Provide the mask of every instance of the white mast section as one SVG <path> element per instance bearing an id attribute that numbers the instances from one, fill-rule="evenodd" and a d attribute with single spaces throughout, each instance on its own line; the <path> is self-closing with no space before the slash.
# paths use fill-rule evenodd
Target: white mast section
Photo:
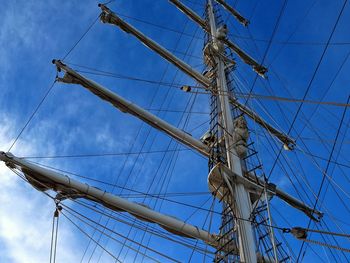
<path id="1" fill-rule="evenodd" d="M 252 67 L 254 71 L 260 75 L 260 76 L 265 77 L 265 73 L 267 72 L 267 68 L 261 65 L 257 62 L 244 51 L 239 47 L 228 39 L 225 39 L 223 42 L 239 56 L 241 60 Z M 201 18 L 192 10 L 177 0 L 170 0 L 177 8 L 185 14 L 192 20 L 198 24 L 200 26 L 207 32 L 211 35 L 210 27 L 209 29 L 206 25 L 205 21 Z"/>
<path id="2" fill-rule="evenodd" d="M 78 73 L 58 60 L 52 60 L 59 70 L 62 70 L 66 72 L 63 78 L 58 78 L 58 80 L 66 83 L 75 84 L 79 84 L 81 85 L 102 99 L 107 101 L 117 108 L 123 112 L 129 113 L 133 115 L 157 129 L 162 131 L 166 133 L 171 136 L 171 137 L 197 151 L 205 156 L 209 156 L 209 150 L 208 146 L 207 146 L 184 131 L 172 125 L 140 107 L 131 102 L 128 101 L 123 98 L 115 93 L 88 79 Z"/>
<path id="3" fill-rule="evenodd" d="M 203 241 L 209 245 L 217 248 L 221 246 L 218 241 L 218 235 L 210 233 L 197 227 L 184 222 L 173 217 L 162 214 L 144 206 L 127 200 L 107 192 L 72 179 L 69 177 L 56 172 L 25 161 L 14 156 L 10 153 L 0 152 L 0 160 L 10 167 L 20 169 L 25 175 L 30 183 L 38 190 L 43 191 L 52 190 L 60 194 L 58 195 L 65 198 L 85 198 L 99 203 L 115 211 L 125 211 L 142 220 L 159 224 L 162 227 L 168 231 L 183 236 L 198 239 Z"/>
<path id="4" fill-rule="evenodd" d="M 108 8 L 104 4 L 99 4 L 99 7 L 102 9 L 101 20 L 104 23 L 109 23 L 117 26 L 127 33 L 131 33 L 133 35 L 137 38 L 148 47 L 159 54 L 164 58 L 176 66 L 184 72 L 196 80 L 205 87 L 209 89 L 210 83 L 209 79 L 193 69 L 187 64 L 175 56 L 163 47 L 154 41 L 147 37 L 142 33 L 138 30 L 120 18 Z"/>
<path id="5" fill-rule="evenodd" d="M 232 184 L 233 192 L 233 204 L 234 216 L 241 219 L 235 220 L 238 238 L 240 261 L 248 263 L 253 263 L 257 262 L 256 249 L 253 228 L 250 219 L 252 207 L 249 193 L 243 184 L 236 182 Z M 229 93 L 225 72 L 225 65 L 221 57 L 218 55 L 215 59 L 216 63 L 216 72 L 217 88 L 219 92 L 219 99 L 221 108 L 222 120 L 221 124 L 224 129 L 224 134 L 225 144 L 228 166 L 231 171 L 239 177 L 243 177 L 243 171 L 240 159 L 234 147 L 235 143 L 233 139 L 235 132 L 233 124 L 234 124 L 230 106 L 229 97 L 224 95 Z M 210 25 L 211 36 L 213 45 L 218 47 L 222 46 L 221 40 L 216 38 L 218 32 L 214 15 L 214 11 L 211 0 L 208 0 L 208 14 Z"/>

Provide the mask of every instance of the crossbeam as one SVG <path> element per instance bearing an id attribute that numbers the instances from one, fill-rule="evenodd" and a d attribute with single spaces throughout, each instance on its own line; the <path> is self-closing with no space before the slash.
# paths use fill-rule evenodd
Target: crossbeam
<path id="1" fill-rule="evenodd" d="M 200 16 L 196 14 L 197 13 L 182 3 L 178 0 L 169 0 L 169 2 L 170 2 L 176 6 L 179 10 L 185 14 L 192 20 L 205 30 L 209 32 L 210 29 L 208 27 L 205 21 Z"/>
<path id="2" fill-rule="evenodd" d="M 209 148 L 199 140 L 193 137 L 189 134 L 182 130 L 172 125 L 146 110 L 127 100 L 115 93 L 105 88 L 91 80 L 81 75 L 63 63 L 59 60 L 52 60 L 59 70 L 62 70 L 66 73 L 63 78 L 58 78 L 58 80 L 65 83 L 74 84 L 79 84 L 81 85 L 102 99 L 109 102 L 114 106 L 123 112 L 129 113 L 140 119 L 155 128 L 164 132 L 181 143 L 182 143 L 197 151 L 205 156 L 209 156 Z"/>
<path id="3" fill-rule="evenodd" d="M 25 175 L 30 183 L 38 190 L 44 191 L 52 190 L 56 192 L 61 196 L 68 197 L 73 196 L 88 199 L 98 203 L 112 210 L 121 212 L 122 211 L 127 212 L 141 220 L 158 224 L 163 228 L 171 233 L 186 237 L 198 239 L 203 241 L 209 245 L 217 248 L 221 246 L 219 242 L 219 236 L 210 233 L 202 229 L 170 216 L 162 214 L 144 206 L 130 201 L 76 180 L 52 170 L 47 169 L 16 157 L 10 153 L 0 152 L 0 160 L 12 169 L 16 168 L 21 170 Z"/>
<path id="4" fill-rule="evenodd" d="M 195 70 L 190 66 L 175 56 L 163 47 L 151 39 L 146 36 L 141 32 L 123 20 L 119 17 L 107 7 L 102 4 L 98 4 L 102 11 L 101 18 L 101 22 L 112 24 L 117 26 L 124 31 L 133 35 L 137 38 L 144 44 L 151 49 L 176 66 L 181 70 L 197 81 L 205 87 L 209 88 L 211 81 L 200 73 Z"/>

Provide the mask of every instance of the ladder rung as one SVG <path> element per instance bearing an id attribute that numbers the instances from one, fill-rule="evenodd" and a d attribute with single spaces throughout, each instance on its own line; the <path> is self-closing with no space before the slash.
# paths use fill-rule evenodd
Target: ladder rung
<path id="1" fill-rule="evenodd" d="M 220 230 L 222 229 L 230 223 L 234 223 L 233 222 L 232 220 L 228 220 L 228 221 L 221 225 Z"/>
<path id="2" fill-rule="evenodd" d="M 255 151 L 254 152 L 250 154 L 243 158 L 243 160 L 245 160 L 257 154 L 259 152 Z"/>
<path id="3" fill-rule="evenodd" d="M 288 260 L 289 259 L 291 258 L 288 256 L 278 261 L 281 263 L 282 263 Z"/>
<path id="4" fill-rule="evenodd" d="M 257 225 L 265 224 L 267 222 L 267 218 L 263 219 L 262 221 L 258 222 L 257 221 Z"/>
<path id="5" fill-rule="evenodd" d="M 269 235 L 269 233 L 266 233 L 258 238 L 261 240 L 265 238 L 265 237 Z"/>
<path id="6" fill-rule="evenodd" d="M 270 249 L 265 250 L 266 253 L 268 253 L 272 251 L 273 249 L 273 247 L 268 248 Z M 282 243 L 278 243 L 276 246 L 277 249 L 281 244 Z"/>
<path id="7" fill-rule="evenodd" d="M 252 145 L 254 145 L 254 142 L 253 141 L 249 143 L 249 145 L 248 143 L 246 147 L 248 148 Z"/>

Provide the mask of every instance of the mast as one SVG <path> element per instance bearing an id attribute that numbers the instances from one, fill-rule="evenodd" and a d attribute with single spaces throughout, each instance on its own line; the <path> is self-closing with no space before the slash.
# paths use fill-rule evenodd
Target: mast
<path id="1" fill-rule="evenodd" d="M 230 102 L 227 94 L 229 93 L 225 71 L 225 64 L 222 56 L 215 56 L 213 71 L 216 72 L 216 82 L 218 93 L 219 93 L 218 100 L 221 110 L 221 118 L 219 118 L 219 124 L 224 131 L 225 148 L 226 152 L 227 165 L 230 170 L 238 176 L 243 177 L 242 161 L 236 151 L 234 138 L 235 136 L 234 121 L 231 113 Z M 254 238 L 252 223 L 249 221 L 252 210 L 250 196 L 244 185 L 239 183 L 227 186 L 233 188 L 232 206 L 234 215 L 234 217 L 244 219 L 235 221 L 237 229 L 240 261 L 249 263 L 253 263 L 257 262 L 256 249 Z M 219 35 L 222 28 L 218 29 L 215 18 L 212 0 L 208 0 L 208 4 L 207 9 L 210 26 L 211 39 L 212 43 L 212 48 L 217 48 L 217 52 L 224 52 L 224 45 Z M 230 185 L 230 180 L 226 182 Z"/>
<path id="2" fill-rule="evenodd" d="M 4 162 L 9 168 L 21 171 L 30 184 L 39 191 L 54 191 L 58 193 L 55 199 L 62 201 L 68 198 L 72 199 L 83 198 L 100 204 L 114 211 L 120 211 L 128 213 L 143 221 L 157 224 L 169 232 L 184 237 L 200 240 L 216 249 L 218 254 L 217 262 L 230 262 L 232 254 L 241 262 L 270 262 L 269 258 L 259 253 L 255 241 L 254 233 L 256 229 L 252 218 L 253 206 L 260 202 L 260 198 L 264 193 L 268 214 L 271 218 L 268 203 L 273 196 L 278 197 L 290 205 L 302 211 L 313 220 L 317 221 L 314 215 L 322 217 L 322 213 L 312 208 L 273 185 L 259 178 L 249 170 L 246 154 L 247 149 L 248 131 L 246 122 L 243 115 L 249 117 L 279 139 L 285 145 L 285 149 L 292 149 L 295 143 L 293 139 L 277 130 L 266 122 L 253 111 L 238 102 L 235 95 L 230 89 L 229 71 L 235 63 L 225 56 L 225 45 L 231 49 L 236 46 L 226 38 L 227 28 L 219 22 L 216 16 L 214 4 L 219 3 L 232 13 L 241 23 L 246 20 L 222 0 L 207 0 L 207 20 L 202 19 L 184 6 L 177 0 L 169 0 L 182 8 L 207 32 L 210 39 L 204 49 L 204 57 L 210 71 L 203 74 L 198 72 L 141 32 L 118 17 L 113 12 L 103 5 L 99 5 L 103 12 L 101 16 L 102 22 L 116 25 L 126 32 L 133 35 L 148 47 L 176 66 L 199 83 L 215 97 L 219 109 L 216 125 L 220 131 L 220 135 L 214 143 L 211 136 L 206 140 L 198 140 L 186 132 L 172 125 L 97 83 L 85 77 L 58 60 L 53 61 L 58 70 L 66 74 L 62 77 L 57 77 L 57 81 L 69 84 L 79 84 L 102 100 L 110 103 L 119 110 L 132 115 L 201 154 L 216 165 L 210 170 L 208 178 L 209 187 L 215 197 L 219 198 L 224 204 L 223 217 L 229 214 L 234 220 L 234 226 L 229 225 L 229 235 L 224 231 L 218 234 L 212 233 L 172 217 L 153 210 L 141 204 L 135 203 L 80 182 L 52 170 L 40 167 L 8 153 L 0 152 L 0 161 Z M 272 227 L 271 219 L 269 225 L 275 261 L 278 262 L 278 251 Z M 221 147 L 225 150 L 213 158 L 212 151 L 213 147 Z M 238 237 L 237 241 L 229 238 L 232 232 Z M 245 61 L 248 65 L 253 65 L 256 70 L 258 64 Z M 262 71 L 255 71 L 262 76 Z"/>

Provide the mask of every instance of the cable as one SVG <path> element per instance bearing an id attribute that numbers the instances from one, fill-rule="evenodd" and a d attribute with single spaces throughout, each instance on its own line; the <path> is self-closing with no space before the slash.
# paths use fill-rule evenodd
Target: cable
<path id="1" fill-rule="evenodd" d="M 191 239 L 186 239 L 186 238 L 175 235 L 174 234 L 172 238 L 169 237 L 169 232 L 162 231 L 156 228 L 151 226 L 147 226 L 143 221 L 138 221 L 135 225 L 135 227 L 143 231 L 148 227 L 147 231 L 157 236 L 171 241 L 184 246 L 192 247 L 192 244 Z M 97 205 L 99 204 L 90 205 L 92 204 L 87 204 L 84 202 L 73 200 L 75 203 L 80 205 L 104 216 L 129 226 L 131 226 L 134 224 L 122 219 L 121 219 L 115 216 L 117 215 L 130 221 L 134 221 L 131 217 L 121 213 L 114 212 L 110 214 L 105 213 L 102 208 L 98 208 Z M 68 206 L 62 205 L 68 209 L 70 209 Z M 199 248 L 199 250 L 203 251 L 203 248 Z M 79 213 L 76 210 L 75 213 Z"/>
<path id="2" fill-rule="evenodd" d="M 311 41 L 308 42 L 306 41 L 288 41 L 290 40 L 282 41 L 271 41 L 267 39 L 262 39 L 254 38 L 250 36 L 243 36 L 230 33 L 228 35 L 238 39 L 248 40 L 258 42 L 268 43 L 284 45 L 299 45 L 320 46 L 324 46 L 328 43 L 325 42 Z M 332 46 L 343 46 L 350 45 L 350 42 L 344 41 L 342 42 L 330 42 L 329 45 Z"/>
<path id="3" fill-rule="evenodd" d="M 350 253 L 350 249 L 345 248 L 333 245 L 323 242 L 312 240 L 307 239 L 303 239 L 303 242 L 306 242 L 319 245 L 320 246 L 322 246 L 334 249 L 341 250 L 339 251 Z"/>
<path id="4" fill-rule="evenodd" d="M 326 175 L 328 171 L 330 163 L 330 161 L 332 158 L 340 131 L 346 114 L 347 108 L 345 108 L 342 115 L 336 135 L 334 143 L 331 151 L 330 154 L 325 171 L 324 171 L 320 186 L 318 191 L 314 206 L 313 205 L 313 209 L 314 211 L 316 207 L 320 196 L 325 179 L 326 179 Z M 298 261 L 302 251 L 304 244 L 304 242 L 303 242 L 300 249 L 297 259 L 297 261 Z M 311 223 L 311 219 L 310 219 L 307 227 L 308 229 Z M 350 95 L 347 100 L 347 103 L 349 103 L 350 99 Z M 343 4 L 343 8 L 344 8 L 347 1 L 348 0 L 346 0 L 344 6 Z"/>
<path id="5" fill-rule="evenodd" d="M 341 16 L 344 10 L 347 0 L 346 0 L 343 5 L 338 16 L 336 21 L 333 27 L 330 35 L 328 39 L 327 44 L 324 49 L 315 69 L 311 79 L 310 80 L 306 90 L 303 97 L 304 101 L 312 85 L 316 75 L 325 55 L 327 50 L 329 46 L 329 43 L 332 38 Z M 287 134 L 289 134 L 290 133 L 299 114 L 303 105 L 303 103 L 301 103 L 298 108 L 296 113 L 295 113 L 294 117 Z M 281 148 L 273 164 L 269 174 L 268 178 L 270 177 L 280 156 L 283 149 L 284 148 Z"/>
<path id="6" fill-rule="evenodd" d="M 275 101 L 294 102 L 307 103 L 312 104 L 323 105 L 327 105 L 343 107 L 350 107 L 350 104 L 337 102 L 321 101 L 309 100 L 293 98 L 281 97 L 277 96 L 273 96 L 257 94 L 237 93 L 237 97 L 243 97 L 243 98 L 247 97 L 259 99 L 273 100 Z"/>
<path id="7" fill-rule="evenodd" d="M 89 154 L 81 154 L 61 155 L 41 156 L 26 156 L 20 157 L 23 159 L 50 159 L 69 158 L 82 158 L 93 157 L 120 156 L 128 155 L 147 154 L 165 153 L 169 152 L 188 151 L 191 149 L 170 149 L 168 150 L 157 150 L 151 151 L 131 152 L 109 153 Z"/>
<path id="8" fill-rule="evenodd" d="M 155 174 L 157 175 L 160 170 L 159 170 L 162 164 L 165 159 L 165 156 L 163 156 L 162 161 L 161 159 L 160 165 L 159 165 Z M 157 176 L 154 176 L 150 186 L 149 185 L 148 192 L 150 188 L 155 180 L 155 177 Z M 175 80 L 176 76 L 178 72 L 179 71 L 177 71 L 173 79 L 173 83 Z M 186 54 L 189 50 L 190 46 L 189 44 L 186 52 Z M 168 145 L 168 147 L 169 147 L 173 140 L 172 138 L 170 142 Z M 131 232 L 131 228 L 128 234 L 128 236 Z M 194 38 L 192 38 L 191 43 L 193 42 Z M 142 239 L 144 238 L 144 234 L 142 238 Z M 196 32 L 198 30 L 197 28 Z M 171 163 L 170 161 L 169 164 Z M 181 120 L 180 121 L 181 123 Z M 163 181 L 164 183 L 164 180 Z"/>
<path id="9" fill-rule="evenodd" d="M 263 55 L 262 62 L 261 60 L 261 65 L 264 64 L 266 57 L 270 49 L 272 42 L 272 41 L 274 38 L 280 23 L 281 19 L 282 18 L 285 11 L 286 5 L 287 7 L 288 0 L 284 0 L 276 22 L 267 47 Z M 252 85 L 249 91 L 249 95 L 250 94 L 252 93 L 259 75 L 255 73 L 255 77 Z M 245 102 L 245 104 L 248 102 L 249 98 L 250 97 L 248 97 Z"/>
<path id="10" fill-rule="evenodd" d="M 68 51 L 64 56 L 63 55 L 62 61 L 64 61 L 76 47 L 81 41 L 88 33 L 91 29 L 96 23 L 100 17 L 100 13 L 98 16 L 89 26 L 82 35 Z"/>
<path id="11" fill-rule="evenodd" d="M 166 30 L 172 32 L 179 34 L 183 36 L 187 36 L 189 37 L 198 39 L 203 40 L 203 38 L 201 37 L 195 36 L 192 34 L 187 33 L 183 31 L 181 31 L 161 25 L 151 22 L 141 19 L 133 17 L 128 15 L 117 13 L 119 17 L 120 16 L 126 18 L 143 23 L 144 24 L 151 25 L 151 26 Z"/>
<path id="12" fill-rule="evenodd" d="M 316 229 L 302 228 L 299 227 L 299 229 L 309 232 L 319 233 L 324 234 L 337 236 L 350 238 L 350 234 L 339 233 L 327 231 L 319 230 Z"/>
<path id="13" fill-rule="evenodd" d="M 111 3 L 117 1 L 115 0 L 110 0 L 110 1 L 103 3 L 103 5 L 107 5 Z"/>
<path id="14" fill-rule="evenodd" d="M 309 91 L 318 71 L 320 66 L 323 61 L 323 59 L 329 46 L 330 41 L 332 38 L 341 16 L 342 16 L 344 10 L 347 3 L 347 0 L 345 0 L 340 12 L 333 27 L 330 35 L 327 41 L 327 43 L 323 51 L 315 70 L 304 94 L 303 99 L 304 101 Z M 289 130 L 289 133 L 296 120 L 303 104 L 304 103 L 301 103 L 294 117 L 292 122 L 291 127 Z"/>
<path id="15" fill-rule="evenodd" d="M 56 82 L 56 79 L 51 85 L 46 92 L 44 96 L 37 106 L 32 114 L 17 136 L 14 141 L 11 145 L 8 150 L 8 152 L 11 151 L 11 150 L 16 143 L 19 138 L 22 134 L 33 118 L 41 106 L 44 102 L 47 97 L 53 88 Z"/>
<path id="16" fill-rule="evenodd" d="M 292 38 L 304 21 L 309 15 L 314 6 L 318 1 L 319 0 L 314 0 L 309 7 L 305 13 L 302 17 L 302 19 L 296 23 L 297 25 L 294 29 L 292 33 L 288 36 L 287 41 L 288 41 Z M 268 66 L 269 69 L 270 67 L 283 49 L 286 45 L 285 43 L 284 45 L 282 45 L 280 49 L 277 51 L 275 56 L 270 60 L 270 64 Z"/>
<path id="17" fill-rule="evenodd" d="M 101 232 L 103 231 L 99 230 L 96 226 L 96 228 L 89 223 L 86 222 L 88 221 L 94 224 L 99 227 L 105 228 L 106 227 L 97 222 L 77 212 L 73 209 L 69 208 L 69 210 L 73 211 L 75 214 L 67 210 L 64 210 L 76 218 L 83 223 L 84 223 L 92 228 L 96 229 L 97 231 Z M 132 240 L 117 232 L 112 230 L 107 227 L 106 229 L 110 232 L 116 235 L 132 242 L 136 244 L 140 245 L 144 246 L 141 244 L 140 244 L 134 240 Z M 180 262 L 172 258 L 165 254 L 159 252 L 153 249 L 149 248 L 153 253 L 155 253 L 174 262 Z M 112 237 L 112 236 L 105 233 L 103 233 L 101 234 L 105 235 L 110 238 L 119 243 L 121 243 L 121 241 L 119 241 Z M 149 258 L 157 262 L 159 262 L 159 261 L 151 257 L 147 256 Z M 128 247 L 134 250 L 136 250 L 134 248 Z M 80 217 L 84 218 L 84 220 L 80 218 Z M 79 214 L 79 218 L 78 216 Z"/>
<path id="18" fill-rule="evenodd" d="M 160 187 L 159 191 L 163 191 L 162 190 L 164 187 L 166 192 L 167 190 L 170 182 L 173 175 L 174 170 L 176 162 L 177 162 L 179 154 L 179 152 L 175 153 L 171 156 L 168 168 L 166 172 L 166 175 L 160 185 Z M 190 99 L 186 106 L 181 118 L 182 120 L 184 116 L 185 115 L 187 106 L 190 106 L 188 115 L 187 116 L 183 125 L 183 129 L 185 129 L 188 124 L 190 115 L 191 112 L 196 99 L 196 96 L 195 96 L 191 106 L 190 103 Z M 160 200 L 159 211 L 164 203 L 163 200 Z M 148 238 L 147 245 L 151 241 L 152 235 L 150 235 L 149 240 Z M 154 207 L 156 208 L 157 203 L 158 199 L 155 203 Z M 145 232 L 142 238 L 142 240 L 143 240 L 145 236 Z M 166 185 L 166 181 L 169 176 L 168 182 Z M 179 144 L 177 144 L 177 149 L 179 146 Z M 135 255 L 135 259 L 136 261 L 136 256 L 138 255 Z M 173 162 L 173 165 L 170 163 Z M 176 157 L 175 155 L 176 153 Z"/>
<path id="19" fill-rule="evenodd" d="M 120 263 L 124 263 L 120 261 L 115 257 L 115 256 L 100 244 L 94 239 L 85 231 L 79 226 L 75 223 L 67 216 L 62 211 L 62 215 L 74 226 L 81 232 L 86 236 L 93 242 L 103 250 L 111 256 L 115 260 Z"/>
<path id="20" fill-rule="evenodd" d="M 155 182 L 156 176 L 160 171 L 161 165 L 164 162 L 166 155 L 164 155 L 161 160 L 160 163 L 160 164 L 157 169 L 155 173 L 155 177 L 154 175 L 153 178 L 148 188 L 147 192 L 149 192 L 154 182 Z M 132 229 L 133 231 L 133 226 L 129 229 L 128 236 L 129 238 L 129 234 L 130 236 Z M 172 138 L 168 144 L 167 148 L 169 148 L 171 144 L 173 141 L 173 140 Z M 123 247 L 122 248 L 118 256 L 118 258 L 120 257 Z M 143 234 L 142 239 L 143 241 L 144 236 Z M 136 180 L 136 178 L 134 182 L 135 184 Z M 133 187 L 134 186 L 130 187 L 133 188 Z M 129 251 L 125 252 L 128 253 L 128 252 Z M 189 101 L 190 103 L 190 100 Z"/>

